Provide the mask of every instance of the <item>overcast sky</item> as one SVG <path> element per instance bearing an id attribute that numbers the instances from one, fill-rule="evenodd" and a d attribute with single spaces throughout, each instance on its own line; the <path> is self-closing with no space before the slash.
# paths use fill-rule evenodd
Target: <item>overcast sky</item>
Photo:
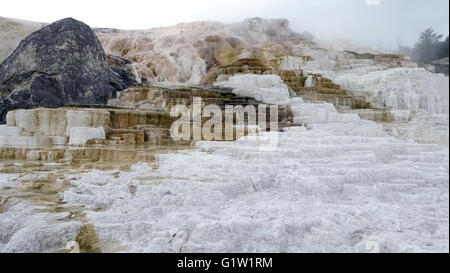
<path id="1" fill-rule="evenodd" d="M 317 37 L 350 39 L 361 45 L 369 45 L 375 48 L 396 48 L 399 40 L 404 45 L 413 45 L 420 32 L 428 27 L 432 27 L 437 31 L 447 36 L 449 32 L 449 0 L 443 0 L 227 0 L 223 1 L 205 0 L 159 0 L 155 1 L 147 0 L 78 0 L 69 1 L 53 0 L 3 0 L 0 6 L 0 16 L 43 22 L 50 22 L 69 16 L 82 21 L 93 27 L 111 27 L 125 29 L 143 29 L 155 27 L 172 25 L 181 22 L 208 20 L 227 22 L 235 22 L 252 17 L 275 18 L 287 18 L 291 23 L 291 28 L 297 32 L 310 31 Z"/>

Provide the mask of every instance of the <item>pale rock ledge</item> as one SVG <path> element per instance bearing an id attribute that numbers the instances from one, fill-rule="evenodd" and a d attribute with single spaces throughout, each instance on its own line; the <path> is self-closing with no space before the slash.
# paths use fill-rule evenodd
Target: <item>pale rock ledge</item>
<path id="1" fill-rule="evenodd" d="M 88 140 L 104 140 L 106 139 L 105 135 L 105 131 L 103 127 L 91 128 L 93 127 L 72 127 L 71 129 L 70 127 L 69 145 L 84 145 L 86 144 Z"/>

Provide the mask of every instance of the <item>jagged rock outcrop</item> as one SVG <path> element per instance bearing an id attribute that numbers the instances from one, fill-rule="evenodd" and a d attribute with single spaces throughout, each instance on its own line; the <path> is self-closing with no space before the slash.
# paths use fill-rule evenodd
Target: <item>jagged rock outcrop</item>
<path id="1" fill-rule="evenodd" d="M 100 43 L 95 34 L 88 25 L 71 18 L 66 18 L 43 28 L 33 33 L 23 40 L 12 54 L 4 60 L 0 67 L 0 122 L 4 122 L 6 114 L 9 110 L 20 108 L 28 109 L 41 106 L 53 108 L 59 107 L 69 104 L 106 104 L 108 99 L 115 97 L 115 93 L 135 84 L 130 74 L 121 68 L 109 66 L 107 57 Z"/>
<path id="2" fill-rule="evenodd" d="M 143 83 L 147 82 L 147 78 L 139 76 L 138 74 L 134 66 L 133 67 L 133 62 L 127 59 L 112 55 L 107 54 L 107 58 L 108 62 L 113 72 L 113 79 L 114 79 L 111 83 L 112 85 L 121 84 L 116 87 L 115 85 L 116 89 L 123 90 L 131 86 L 136 85 L 136 83 Z"/>

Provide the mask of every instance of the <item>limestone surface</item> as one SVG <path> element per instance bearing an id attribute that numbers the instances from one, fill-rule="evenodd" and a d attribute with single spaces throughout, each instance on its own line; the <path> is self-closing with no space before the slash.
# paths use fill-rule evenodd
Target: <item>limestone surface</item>
<path id="1" fill-rule="evenodd" d="M 91 128 L 93 127 L 72 127 L 70 128 L 69 139 L 69 145 L 82 145 L 86 144 L 88 140 L 104 140 L 105 138 L 105 131 L 103 127 Z"/>

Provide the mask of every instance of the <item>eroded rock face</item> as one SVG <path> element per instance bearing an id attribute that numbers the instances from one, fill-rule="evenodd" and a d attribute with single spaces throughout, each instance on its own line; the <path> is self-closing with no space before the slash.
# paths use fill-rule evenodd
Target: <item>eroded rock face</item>
<path id="1" fill-rule="evenodd" d="M 111 83 L 115 88 L 119 90 L 123 90 L 130 86 L 136 85 L 138 83 L 144 83 L 148 80 L 146 78 L 139 75 L 136 70 L 133 62 L 127 59 L 112 55 L 107 55 L 108 64 L 109 64 L 113 72 L 113 80 Z"/>
<path id="2" fill-rule="evenodd" d="M 33 33 L 23 40 L 16 49 L 0 66 L 0 122 L 4 122 L 7 112 L 12 109 L 22 108 L 26 109 L 41 106 L 53 108 L 59 107 L 69 104 L 106 104 L 108 99 L 114 97 L 116 92 L 125 89 L 134 83 L 132 78 L 119 67 L 113 68 L 109 66 L 106 54 L 96 36 L 89 26 L 72 18 L 66 18 L 43 28 Z"/>
<path id="3" fill-rule="evenodd" d="M 133 61 L 133 65 L 139 74 L 148 79 L 148 83 L 167 81 L 175 83 L 199 84 L 203 76 L 221 66 L 229 65 L 243 58 L 257 58 L 267 61 L 280 56 L 289 55 L 293 44 L 311 37 L 293 32 L 289 27 L 289 22 L 284 19 L 273 19 L 251 18 L 238 23 L 226 24 L 215 22 L 201 22 L 183 23 L 169 27 L 155 28 L 147 30 L 95 30 L 107 53 L 126 58 Z"/>

